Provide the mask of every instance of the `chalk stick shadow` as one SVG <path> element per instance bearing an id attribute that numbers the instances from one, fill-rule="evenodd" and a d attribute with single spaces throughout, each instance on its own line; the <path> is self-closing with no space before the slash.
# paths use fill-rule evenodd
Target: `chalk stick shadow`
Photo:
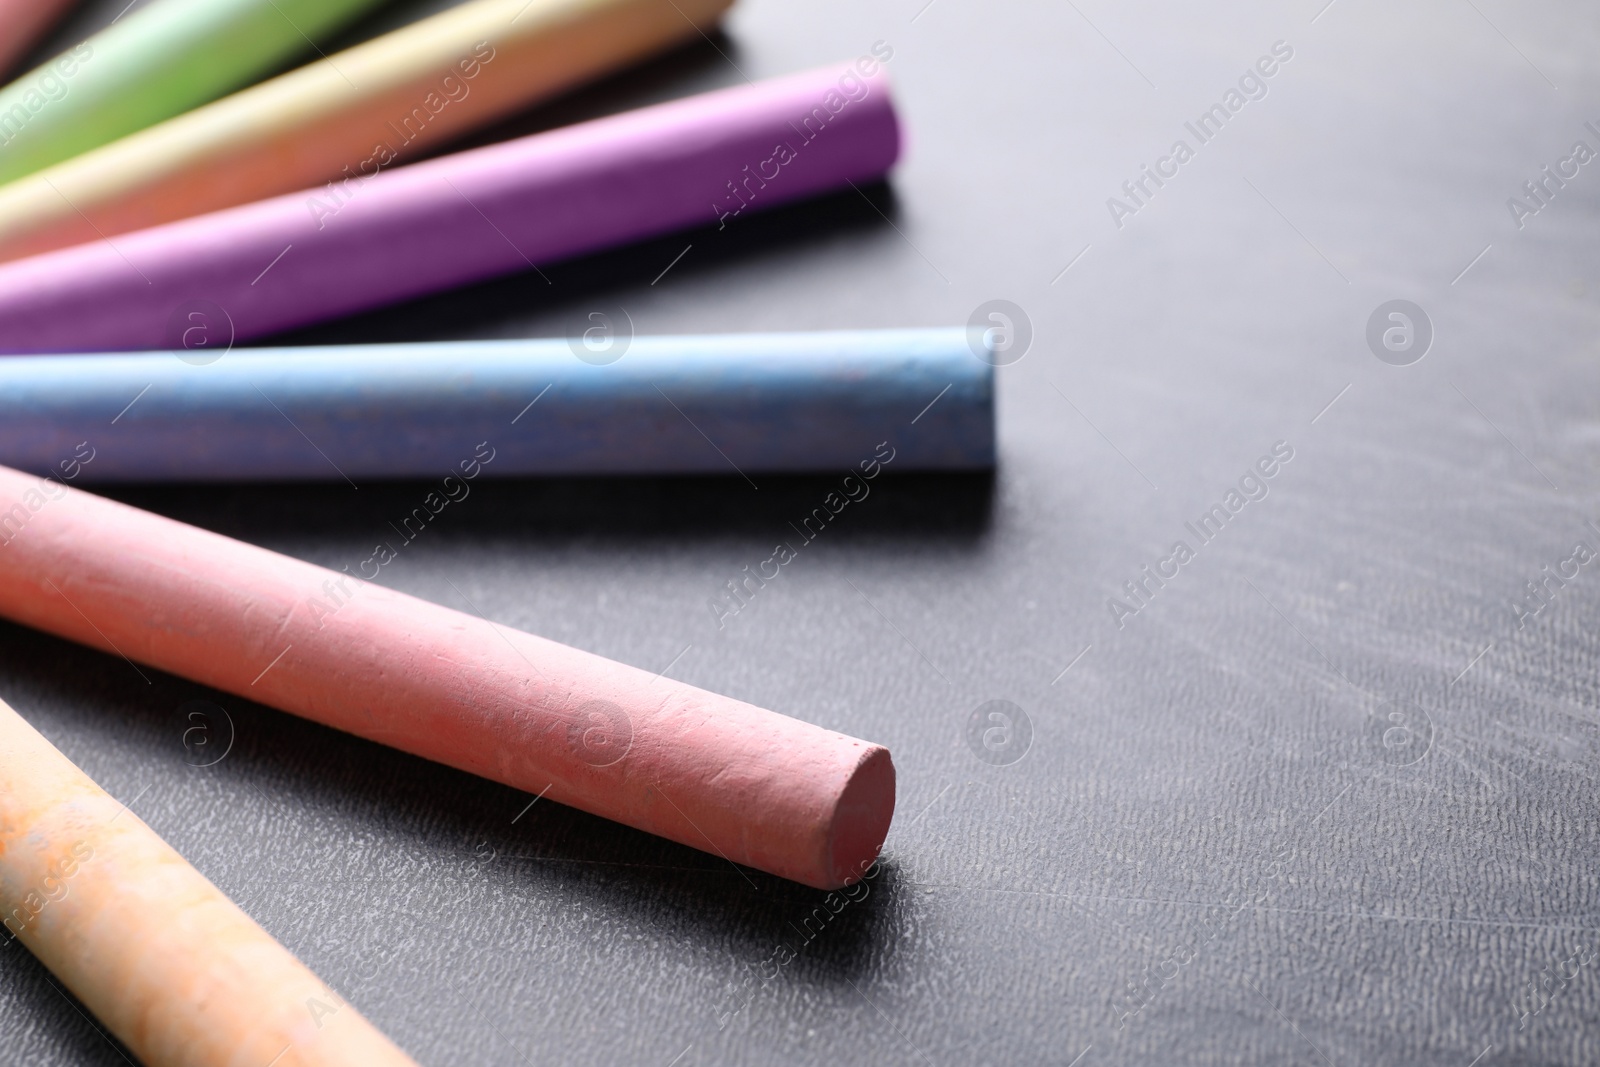
<path id="1" fill-rule="evenodd" d="M 844 237 L 862 238 L 888 231 L 899 210 L 892 186 L 882 181 L 737 218 L 720 231 L 716 225 L 684 230 L 591 255 L 540 265 L 537 269 L 380 308 L 349 317 L 242 343 L 238 348 L 291 345 L 400 343 L 439 340 L 473 340 L 566 335 L 575 326 L 581 330 L 587 312 L 598 306 L 629 305 L 631 295 L 643 295 L 669 267 L 675 284 L 809 249 L 822 249 Z M 709 319 L 700 333 L 728 332 Z"/>
<path id="2" fill-rule="evenodd" d="M 578 544 L 623 552 L 712 541 L 747 540 L 761 548 L 814 508 L 838 485 L 833 476 L 762 477 L 757 492 L 738 476 L 633 478 L 512 478 L 478 481 L 469 497 L 445 511 L 427 533 L 436 549 L 466 549 L 483 542 L 512 540 L 536 552 Z M 353 541 L 360 544 L 394 535 L 390 523 L 405 518 L 435 486 L 432 482 L 365 482 L 357 492 L 344 483 L 171 486 L 90 486 L 94 492 L 247 542 Z M 884 474 L 870 496 L 851 508 L 849 520 L 829 529 L 829 541 L 871 551 L 899 551 L 910 545 L 935 545 L 959 550 L 976 548 L 991 528 L 996 479 L 992 472 Z"/>
<path id="3" fill-rule="evenodd" d="M 134 810 L 268 927 L 290 922 L 273 909 L 293 909 L 296 894 L 367 907 L 373 918 L 424 923 L 433 938 L 480 944 L 482 930 L 495 927 L 494 900 L 543 899 L 636 919 L 641 934 L 654 937 L 662 928 L 726 954 L 755 970 L 786 946 L 795 956 L 781 966 L 784 982 L 840 987 L 893 959 L 912 900 L 892 860 L 884 860 L 859 900 L 820 892 L 547 800 L 456 770 L 147 668 L 139 675 L 120 658 L 0 621 L 0 676 L 23 715 L 87 769 L 113 767 L 116 780 L 103 782 L 120 797 L 148 789 Z M 371 894 L 372 880 L 340 890 L 340 843 L 366 838 L 422 859 L 415 867 L 435 884 L 396 893 L 420 909 L 414 916 Z M 225 758 L 199 767 L 184 743 L 194 700 L 225 709 L 232 741 Z M 383 978 L 362 972 L 362 960 L 336 956 L 321 976 L 350 994 Z M 276 809 L 271 824 L 338 825 L 339 833 L 259 833 L 264 805 Z M 7 996 L 45 1000 L 58 994 L 8 982 Z M 216 856 L 220 846 L 228 852 L 226 870 L 208 869 L 202 855 Z M 284 878 L 308 883 L 303 893 L 282 892 Z M 196 810 L 204 810 L 204 829 L 195 825 Z M 459 901 L 460 915 L 443 905 Z"/>

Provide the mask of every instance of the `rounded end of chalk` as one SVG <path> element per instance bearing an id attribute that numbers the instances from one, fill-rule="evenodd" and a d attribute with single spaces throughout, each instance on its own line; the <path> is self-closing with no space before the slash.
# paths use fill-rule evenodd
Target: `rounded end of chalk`
<path id="1" fill-rule="evenodd" d="M 839 798 L 828 833 L 828 848 L 830 884 L 817 888 L 838 889 L 861 880 L 877 859 L 891 824 L 895 803 L 895 771 L 889 750 L 872 744 L 854 770 Z"/>

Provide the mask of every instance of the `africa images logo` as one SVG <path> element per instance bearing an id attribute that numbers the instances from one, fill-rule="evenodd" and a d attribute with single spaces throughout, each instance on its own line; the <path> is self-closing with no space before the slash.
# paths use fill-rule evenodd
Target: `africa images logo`
<path id="1" fill-rule="evenodd" d="M 998 699 L 985 702 L 974 709 L 968 717 L 965 735 L 969 748 L 980 761 L 992 766 L 1009 766 L 1021 760 L 1031 748 L 1034 734 L 1032 721 L 1025 709 L 1008 700 Z"/>
<path id="2" fill-rule="evenodd" d="M 1112 196 L 1106 202 L 1111 221 L 1119 231 L 1125 226 L 1125 220 L 1141 211 L 1165 184 L 1179 175 L 1181 168 L 1195 157 L 1199 148 L 1217 137 L 1234 116 L 1242 111 L 1248 102 L 1264 99 L 1269 93 L 1268 81 L 1294 56 L 1294 49 L 1283 39 L 1272 43 L 1269 55 L 1263 55 L 1222 94 L 1220 102 L 1213 104 L 1193 121 L 1184 123 L 1185 130 L 1194 138 L 1194 146 L 1182 137 L 1175 140 L 1168 153 L 1156 159 L 1153 165 L 1142 164 L 1138 175 L 1122 184 L 1122 197 Z"/>

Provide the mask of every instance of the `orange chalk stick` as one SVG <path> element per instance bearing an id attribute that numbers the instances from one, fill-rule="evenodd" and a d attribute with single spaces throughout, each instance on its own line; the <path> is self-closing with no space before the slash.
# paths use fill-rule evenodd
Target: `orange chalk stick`
<path id="1" fill-rule="evenodd" d="M 282 1067 L 416 1067 L 412 1061 L 126 808 L 97 785 L 8 706 L 0 701 L 0 906 L 5 928 L 46 964 L 148 1067 L 219 1067 L 248 1064 Z"/>
<path id="2" fill-rule="evenodd" d="M 306 197 L 312 217 L 331 216 L 371 176 L 518 110 L 710 31 L 732 0 L 471 0 L 458 6 L 0 187 L 0 260 L 14 259 L 329 183 Z"/>
<path id="3" fill-rule="evenodd" d="M 877 856 L 893 815 L 895 778 L 888 749 L 380 587 L 370 581 L 397 553 L 385 542 L 344 573 L 328 570 L 69 488 L 0 467 L 0 614 L 8 618 L 676 841 L 817 888 L 836 889 L 859 879 Z M 431 495 L 442 503 L 494 457 L 487 442 Z"/>

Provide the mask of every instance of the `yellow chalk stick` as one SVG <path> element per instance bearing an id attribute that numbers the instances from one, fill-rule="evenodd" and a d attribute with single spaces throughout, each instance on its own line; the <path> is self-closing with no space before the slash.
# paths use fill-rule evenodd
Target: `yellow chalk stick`
<path id="1" fill-rule="evenodd" d="M 124 806 L 111 797 L 9 707 L 0 701 L 0 907 L 7 936 L 16 936 L 148 1067 L 219 1067 L 251 1064 L 278 1067 L 416 1067 L 413 1062 Z"/>

